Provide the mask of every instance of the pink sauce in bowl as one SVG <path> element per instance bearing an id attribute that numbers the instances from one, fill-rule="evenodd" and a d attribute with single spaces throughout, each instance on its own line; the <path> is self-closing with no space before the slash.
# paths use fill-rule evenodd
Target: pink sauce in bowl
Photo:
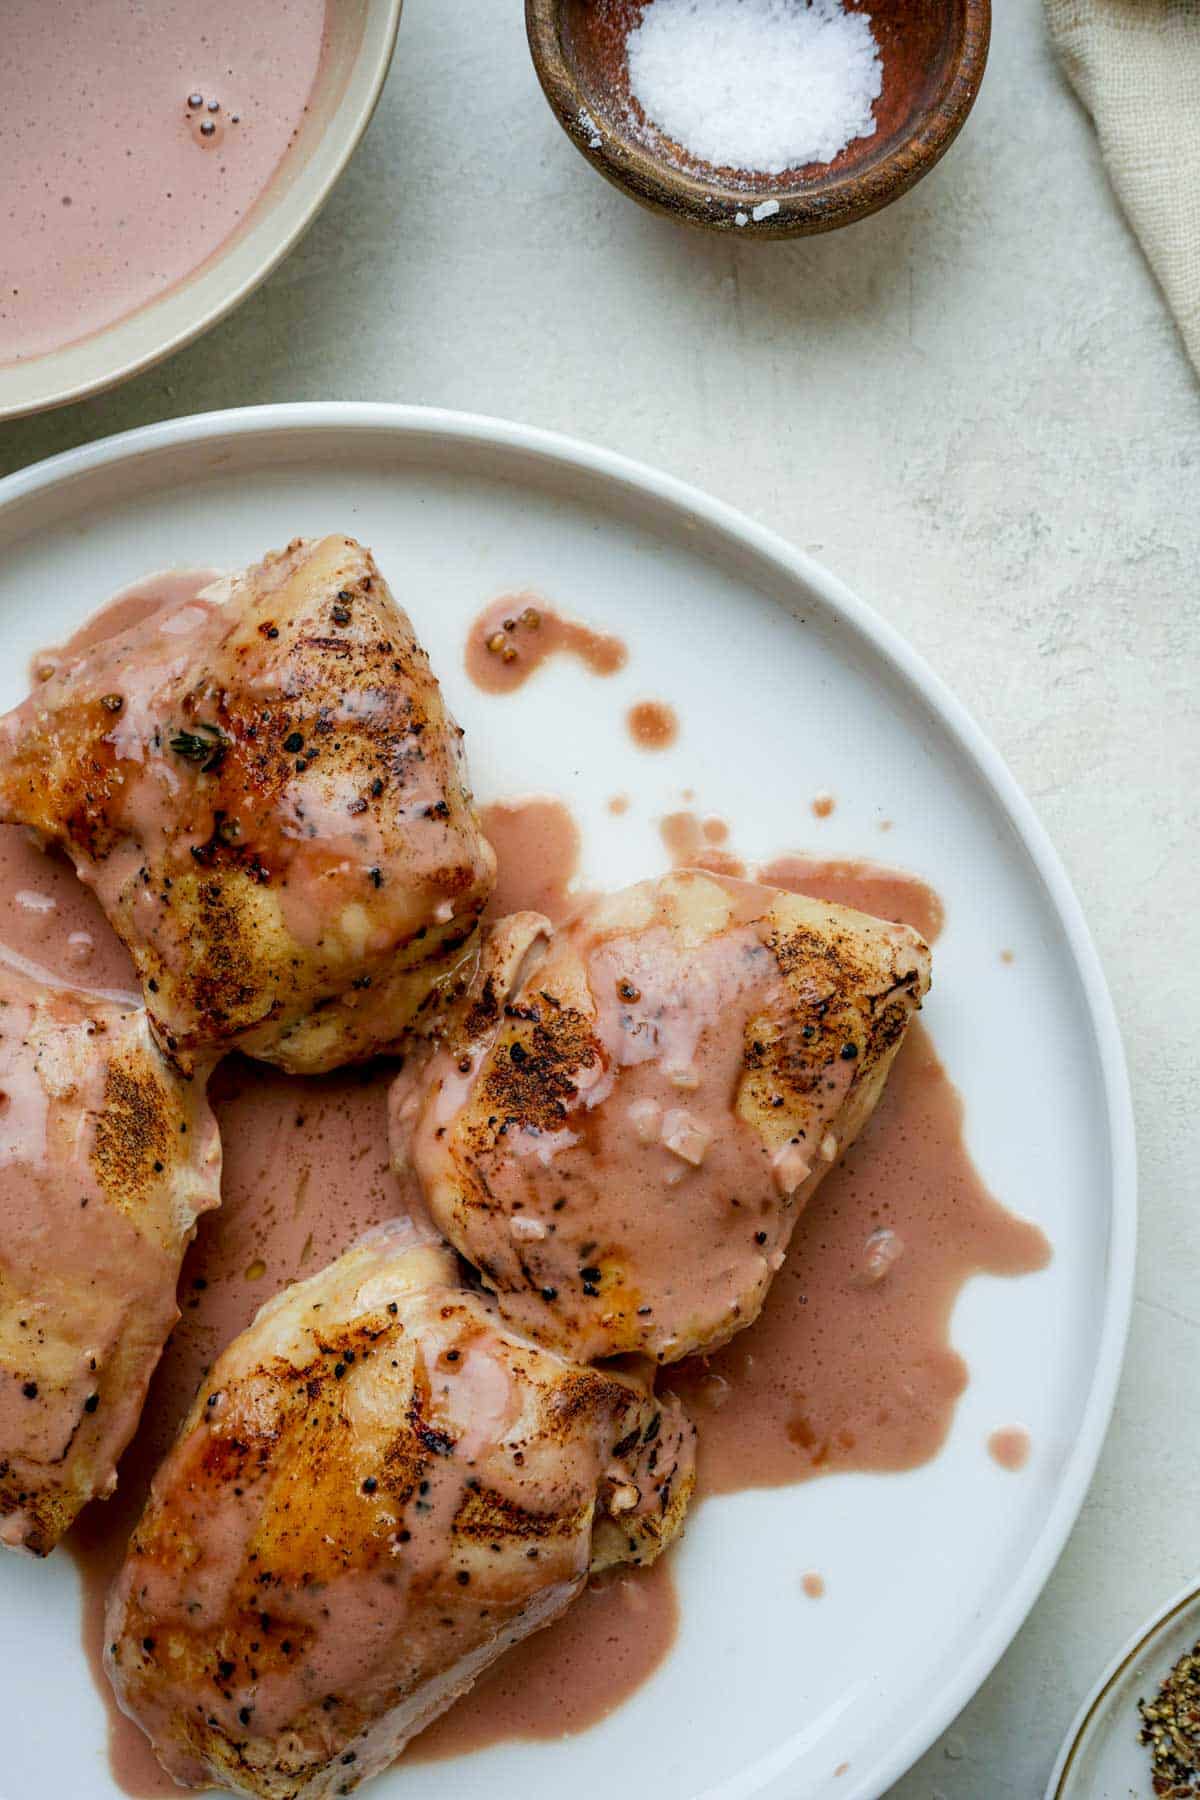
<path id="1" fill-rule="evenodd" d="M 271 0 L 271 5 L 249 5 L 240 0 L 16 0 L 3 0 L 0 51 L 0 369 L 64 348 L 113 323 L 178 285 L 236 232 L 270 183 L 300 128 L 321 62 L 326 40 L 326 0 Z"/>

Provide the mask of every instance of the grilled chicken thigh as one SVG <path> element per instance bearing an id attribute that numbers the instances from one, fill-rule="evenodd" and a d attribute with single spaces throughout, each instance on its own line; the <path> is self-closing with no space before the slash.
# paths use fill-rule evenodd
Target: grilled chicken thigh
<path id="1" fill-rule="evenodd" d="M 0 1542 L 44 1554 L 52 1549 L 87 1500 L 113 1491 L 116 1462 L 136 1427 L 148 1383 L 175 1318 L 176 1278 L 198 1214 L 219 1203 L 220 1145 L 201 1081 L 183 1082 L 157 1051 L 143 1008 L 43 982 L 0 962 L 0 1164 L 3 1168 L 3 1203 L 0 1207 Z"/>
<path id="2" fill-rule="evenodd" d="M 505 1319 L 538 1341 L 585 1360 L 636 1351 L 667 1362 L 717 1347 L 757 1316 L 801 1208 L 870 1115 L 909 1020 L 929 985 L 929 952 L 912 928 L 743 881 L 686 870 L 592 902 L 553 935 L 546 921 L 526 914 L 505 922 L 486 952 L 461 1021 L 433 1057 L 419 1088 L 403 1074 L 392 1095 L 392 1145 L 396 1167 L 414 1171 L 433 1221 L 496 1293 Z"/>
<path id="3" fill-rule="evenodd" d="M 68 851 L 134 958 L 155 1032 L 180 1065 L 235 1047 L 296 1072 L 321 1072 L 391 1045 L 471 952 L 477 920 L 494 884 L 494 860 L 466 791 L 459 739 L 425 655 L 368 551 L 347 537 L 297 542 L 246 571 L 70 657 L 0 727 L 0 819 L 25 823 Z"/>
<path id="4" fill-rule="evenodd" d="M 454 1253 L 400 1221 L 371 1233 L 321 1273 L 280 1293 L 215 1363 L 175 1447 L 159 1472 L 109 1605 L 107 1666 L 122 1707 L 144 1728 L 165 1768 L 185 1786 L 217 1784 L 272 1800 L 309 1800 L 348 1792 L 388 1763 L 510 1644 L 554 1619 L 581 1589 L 590 1568 L 653 1558 L 677 1532 L 692 1486 L 693 1433 L 674 1401 L 656 1402 L 633 1377 L 575 1366 L 506 1329 L 491 1298 L 460 1285 Z"/>

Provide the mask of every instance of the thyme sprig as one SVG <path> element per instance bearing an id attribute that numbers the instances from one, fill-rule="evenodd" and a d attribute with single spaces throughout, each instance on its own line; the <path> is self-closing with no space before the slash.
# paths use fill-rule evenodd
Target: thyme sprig
<path id="1" fill-rule="evenodd" d="M 181 729 L 169 739 L 171 750 L 177 755 L 200 766 L 201 772 L 213 772 L 219 768 L 229 747 L 230 741 L 217 725 L 206 723 L 197 723 L 188 728 Z"/>

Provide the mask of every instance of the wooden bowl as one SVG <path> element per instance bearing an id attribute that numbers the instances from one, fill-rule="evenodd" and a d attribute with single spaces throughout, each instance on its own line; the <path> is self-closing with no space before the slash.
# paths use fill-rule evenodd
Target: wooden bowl
<path id="1" fill-rule="evenodd" d="M 526 0 L 526 25 L 532 56 L 545 94 L 572 142 L 605 177 L 644 205 L 701 228 L 777 238 L 829 231 L 875 212 L 905 192 L 938 161 L 958 133 L 974 101 L 985 69 L 990 35 L 990 0 L 844 0 L 847 10 L 869 11 L 883 66 L 883 90 L 874 110 L 878 128 L 872 137 L 851 142 L 834 161 L 768 174 L 706 164 L 657 129 L 631 94 L 625 46 L 629 31 L 640 22 L 647 0 Z"/>

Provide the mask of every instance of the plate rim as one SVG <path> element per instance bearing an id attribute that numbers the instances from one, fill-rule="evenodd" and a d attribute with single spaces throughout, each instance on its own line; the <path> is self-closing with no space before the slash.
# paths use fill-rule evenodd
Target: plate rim
<path id="1" fill-rule="evenodd" d="M 539 427 L 448 408 L 388 402 L 314 401 L 216 410 L 142 426 L 67 450 L 0 478 L 0 521 L 33 497 L 105 468 L 153 454 L 228 438 L 341 430 L 364 436 L 440 439 L 446 446 L 517 453 L 648 497 L 669 513 L 709 527 L 808 589 L 836 622 L 880 657 L 926 705 L 1004 810 L 1044 889 L 1064 933 L 1087 1009 L 1104 1094 L 1111 1179 L 1111 1205 L 1099 1345 L 1079 1428 L 1040 1529 L 1018 1575 L 943 1689 L 915 1709 L 912 1722 L 845 1791 L 845 1800 L 877 1800 L 906 1773 L 971 1700 L 1023 1625 L 1065 1548 L 1090 1487 L 1112 1415 L 1131 1317 L 1136 1266 L 1137 1180 L 1134 1112 L 1121 1034 L 1102 966 L 1071 881 L 1039 818 L 1002 756 L 954 692 L 897 630 L 820 562 L 738 508 L 690 483 L 617 451 Z"/>

